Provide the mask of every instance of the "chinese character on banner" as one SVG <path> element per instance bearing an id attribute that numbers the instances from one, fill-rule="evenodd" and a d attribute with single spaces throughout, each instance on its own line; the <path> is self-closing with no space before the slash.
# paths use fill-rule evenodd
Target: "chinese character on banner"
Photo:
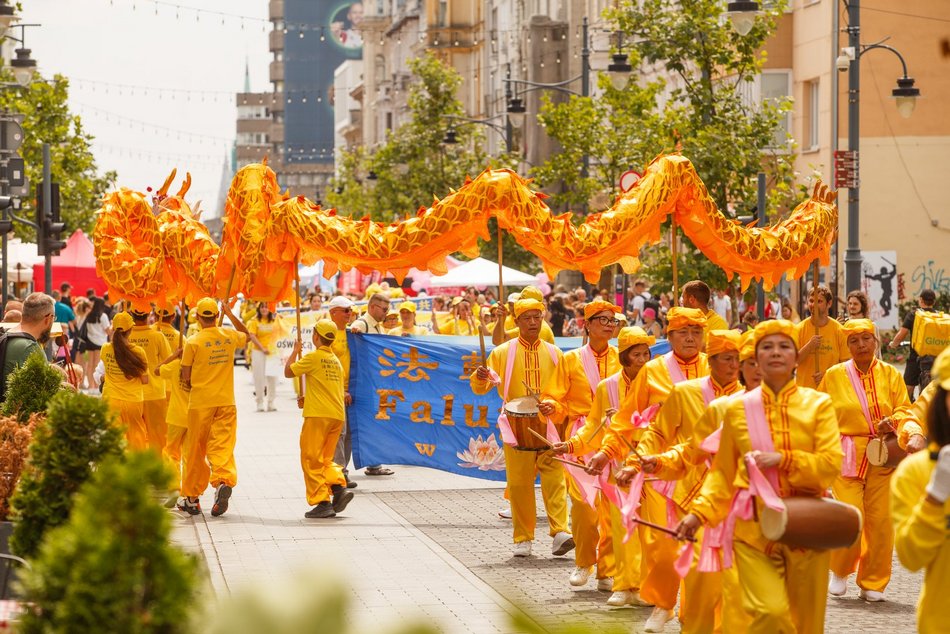
<path id="1" fill-rule="evenodd" d="M 474 351 L 469 354 L 463 355 L 461 358 L 463 365 L 462 375 L 459 376 L 459 379 L 467 381 L 481 363 L 481 355 Z"/>
<path id="2" fill-rule="evenodd" d="M 431 357 L 419 353 L 418 347 L 410 347 L 409 351 L 399 356 L 406 361 L 399 361 L 394 364 L 390 359 L 395 360 L 396 354 L 387 348 L 378 358 L 381 367 L 379 376 L 388 377 L 396 373 L 396 368 L 405 368 L 396 376 L 414 382 L 431 379 L 426 370 L 434 370 L 438 368 L 438 362 L 434 361 L 425 362 Z"/>

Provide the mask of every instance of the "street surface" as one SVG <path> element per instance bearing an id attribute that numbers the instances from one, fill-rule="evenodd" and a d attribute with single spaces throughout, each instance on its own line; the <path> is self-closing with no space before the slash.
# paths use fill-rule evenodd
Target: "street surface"
<path id="1" fill-rule="evenodd" d="M 204 514 L 194 518 L 175 511 L 174 541 L 204 557 L 214 591 L 221 597 L 249 584 L 272 584 L 301 569 L 337 577 L 353 589 L 350 615 L 353 631 L 385 633 L 408 621 L 432 623 L 448 634 L 514 632 L 510 617 L 523 607 L 542 631 L 557 632 L 571 624 L 591 625 L 591 631 L 641 632 L 650 608 L 607 609 L 605 602 L 610 593 L 597 592 L 593 580 L 583 589 L 570 588 L 567 579 L 574 566 L 573 557 L 552 557 L 546 519 L 539 517 L 533 556 L 525 560 L 511 557 L 511 523 L 498 517 L 504 491 L 500 484 L 417 467 L 393 466 L 395 476 L 371 477 L 355 472 L 356 498 L 341 516 L 327 520 L 307 520 L 302 515 L 308 509 L 299 462 L 299 435 L 302 419 L 287 381 L 280 382 L 276 412 L 255 413 L 250 371 L 234 368 L 239 424 L 236 456 L 239 480 L 226 515 L 212 519 L 213 490 L 201 498 Z M 852 577 L 847 598 L 829 599 L 826 632 L 914 632 L 914 606 L 922 577 L 902 569 L 896 560 L 886 603 L 868 604 L 858 599 Z M 678 622 L 672 620 L 665 632 L 679 632 Z"/>

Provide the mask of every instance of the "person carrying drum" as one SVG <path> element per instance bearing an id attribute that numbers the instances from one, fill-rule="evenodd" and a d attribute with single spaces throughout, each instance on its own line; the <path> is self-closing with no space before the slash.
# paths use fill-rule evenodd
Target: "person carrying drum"
<path id="1" fill-rule="evenodd" d="M 681 517 L 699 490 L 707 471 L 704 462 L 685 472 L 667 471 L 676 447 L 686 447 L 693 435 L 693 424 L 715 398 L 732 394 L 738 391 L 740 333 L 732 330 L 712 330 L 707 334 L 706 345 L 710 374 L 706 377 L 680 382 L 673 386 L 664 404 L 641 438 L 637 448 L 639 456 L 630 458 L 617 479 L 620 484 L 627 484 L 641 468 L 647 474 L 659 479 L 652 488 L 661 490 L 666 502 L 657 516 L 643 519 L 665 525 L 672 516 Z M 680 618 L 683 632 L 712 632 L 718 605 L 721 599 L 721 586 L 697 575 L 688 575 L 684 581 Z M 652 582 L 671 593 L 674 605 L 679 580 L 674 567 L 679 545 L 665 536 L 650 543 L 653 556 L 652 568 L 648 568 L 644 586 Z"/>
<path id="2" fill-rule="evenodd" d="M 842 472 L 834 483 L 832 491 L 835 499 L 853 505 L 863 511 L 863 538 L 849 548 L 836 550 L 832 554 L 829 593 L 834 596 L 846 595 L 848 576 L 856 570 L 860 598 L 870 602 L 884 601 L 884 590 L 890 581 L 894 535 L 889 508 L 889 486 L 894 470 L 876 459 L 879 452 L 872 452 L 874 438 L 896 433 L 900 447 L 912 452 L 924 449 L 926 442 L 921 428 L 910 410 L 911 404 L 900 372 L 892 366 L 876 358 L 877 342 L 874 323 L 867 319 L 852 319 L 843 325 L 851 360 L 828 368 L 818 389 L 829 394 L 832 398 L 838 421 L 844 458 Z"/>
<path id="3" fill-rule="evenodd" d="M 503 343 L 492 350 L 484 366 L 479 366 L 470 377 L 471 388 L 475 394 L 487 394 L 495 385 L 504 403 L 532 394 L 539 394 L 562 362 L 563 354 L 558 348 L 539 339 L 545 306 L 537 300 L 520 300 L 515 303 L 515 320 L 520 332 L 519 338 Z M 564 471 L 548 452 L 518 450 L 505 442 L 504 449 L 507 482 L 511 506 L 513 525 L 514 557 L 526 557 L 531 554 L 536 518 L 534 482 L 536 475 L 540 473 L 542 495 L 553 539 L 552 553 L 560 557 L 575 547 L 567 522 L 567 497 Z M 503 432 L 508 421 L 500 417 L 499 422 Z"/>
<path id="4" fill-rule="evenodd" d="M 628 454 L 628 446 L 635 449 L 645 430 L 643 420 L 633 414 L 645 412 L 651 405 L 664 403 L 674 385 L 684 381 L 704 377 L 709 373 L 706 354 L 702 352 L 706 317 L 703 310 L 689 308 L 673 307 L 668 310 L 668 337 L 672 351 L 647 363 L 637 377 L 626 396 L 620 410 L 613 416 L 600 451 L 589 460 L 590 470 L 600 471 L 612 460 L 623 464 Z M 659 554 L 653 546 L 660 540 L 668 540 L 667 536 L 641 527 L 638 531 L 641 544 L 641 598 L 657 606 L 646 623 L 646 631 L 660 632 L 673 616 L 679 582 L 675 574 L 662 578 L 649 576 Z M 646 485 L 643 489 L 642 516 L 649 521 L 659 518 L 659 523 L 666 524 L 666 499 L 652 487 Z"/>
<path id="5" fill-rule="evenodd" d="M 930 451 L 921 451 L 909 456 L 899 464 L 891 481 L 891 514 L 896 533 L 895 542 L 898 557 L 903 566 L 914 572 L 925 567 L 924 578 L 917 607 L 917 627 L 921 634 L 947 632 L 946 598 L 950 592 L 950 526 L 946 523 L 950 513 L 950 347 L 936 357 L 931 373 L 936 383 L 934 398 L 926 416 Z"/>
<path id="6" fill-rule="evenodd" d="M 544 390 L 539 408 L 541 414 L 552 418 L 556 424 L 564 422 L 569 435 L 584 427 L 599 382 L 620 370 L 616 348 L 609 345 L 618 321 L 616 316 L 622 309 L 603 300 L 595 300 L 585 306 L 585 327 L 588 334 L 588 344 L 564 354 L 564 359 Z M 568 478 L 567 487 L 571 500 L 571 526 L 575 544 L 575 569 L 569 577 L 570 586 L 586 586 L 595 563 L 598 591 L 612 591 L 614 566 L 609 519 L 609 501 L 598 493 L 595 509 L 587 503 L 577 482 L 572 478 Z"/>
<path id="7" fill-rule="evenodd" d="M 831 554 L 826 550 L 793 547 L 766 538 L 759 522 L 765 508 L 782 507 L 782 498 L 812 498 L 827 514 L 826 504 L 854 513 L 854 508 L 820 500 L 840 472 L 842 456 L 837 420 L 829 395 L 796 385 L 795 374 L 798 358 L 794 324 L 785 320 L 768 320 L 757 325 L 754 332 L 757 362 L 764 378 L 761 386 L 730 402 L 724 418 L 719 449 L 698 497 L 676 530 L 680 538 L 692 537 L 701 525 L 714 526 L 726 521 L 723 549 L 724 567 L 736 564 L 742 590 L 742 607 L 751 619 L 747 631 L 772 634 L 776 632 L 816 633 L 823 631 L 827 596 L 824 587 Z M 829 520 L 816 516 L 812 523 L 830 524 Z M 854 514 L 855 539 L 858 522 Z"/>

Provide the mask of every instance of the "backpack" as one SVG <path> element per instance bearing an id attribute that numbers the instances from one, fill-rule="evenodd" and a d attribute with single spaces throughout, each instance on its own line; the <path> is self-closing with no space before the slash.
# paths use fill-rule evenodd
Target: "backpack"
<path id="1" fill-rule="evenodd" d="M 7 382 L 7 376 L 3 369 L 5 367 L 7 352 L 7 345 L 10 339 L 28 339 L 36 343 L 36 339 L 28 333 L 18 331 L 14 332 L 7 331 L 0 329 L 0 402 L 5 401 Z"/>

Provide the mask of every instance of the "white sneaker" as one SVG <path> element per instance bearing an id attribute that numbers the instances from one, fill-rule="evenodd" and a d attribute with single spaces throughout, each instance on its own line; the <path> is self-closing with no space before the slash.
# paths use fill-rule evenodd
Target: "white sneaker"
<path id="1" fill-rule="evenodd" d="M 532 547 L 532 543 L 529 541 L 522 541 L 514 544 L 513 552 L 513 556 L 518 557 L 527 557 L 531 555 Z"/>
<path id="2" fill-rule="evenodd" d="M 498 511 L 498 516 L 503 519 L 512 519 L 512 513 L 510 503 L 503 508 Z"/>
<path id="3" fill-rule="evenodd" d="M 267 405 L 267 407 L 266 411 L 271 412 L 277 411 L 277 409 L 275 405 L 271 403 Z"/>
<path id="4" fill-rule="evenodd" d="M 885 601 L 884 593 L 883 592 L 867 590 L 861 589 L 859 593 L 859 597 L 864 600 L 868 602 L 881 602 Z"/>
<path id="5" fill-rule="evenodd" d="M 265 410 L 263 404 L 258 403 L 256 407 L 256 412 L 264 412 Z"/>
<path id="6" fill-rule="evenodd" d="M 839 577 L 832 572 L 829 584 L 828 589 L 830 595 L 839 597 L 845 595 L 847 591 L 847 577 Z"/>
<path id="7" fill-rule="evenodd" d="M 672 610 L 666 610 L 660 607 L 655 607 L 650 616 L 645 623 L 644 632 L 657 633 L 662 632 L 667 622 L 673 618 L 673 614 Z"/>
<path id="8" fill-rule="evenodd" d="M 612 591 L 613 585 L 613 577 L 606 577 L 597 579 L 597 591 L 608 592 Z"/>
<path id="9" fill-rule="evenodd" d="M 638 607 L 652 607 L 654 606 L 641 598 L 638 592 L 627 590 L 620 590 L 613 593 L 607 601 L 607 605 L 613 607 L 622 607 L 628 605 Z"/>
<path id="10" fill-rule="evenodd" d="M 579 587 L 587 584 L 592 571 L 592 567 L 576 567 L 569 577 L 569 582 L 571 586 Z"/>
<path id="11" fill-rule="evenodd" d="M 575 548 L 575 543 L 571 535 L 565 532 L 559 532 L 553 537 L 552 548 L 552 554 L 556 556 L 561 556 L 566 554 Z"/>

